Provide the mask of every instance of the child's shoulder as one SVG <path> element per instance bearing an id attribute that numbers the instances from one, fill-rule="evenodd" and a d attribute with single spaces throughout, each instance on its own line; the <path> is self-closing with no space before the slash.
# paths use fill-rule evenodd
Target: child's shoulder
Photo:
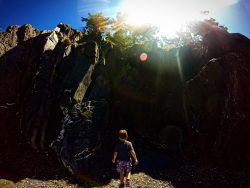
<path id="1" fill-rule="evenodd" d="M 124 142 L 130 145 L 132 145 L 132 142 L 127 140 Z"/>

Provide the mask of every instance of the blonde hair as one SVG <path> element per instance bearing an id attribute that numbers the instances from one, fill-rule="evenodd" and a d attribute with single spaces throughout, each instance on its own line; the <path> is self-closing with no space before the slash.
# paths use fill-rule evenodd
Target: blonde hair
<path id="1" fill-rule="evenodd" d="M 128 134 L 126 130 L 120 130 L 118 134 L 118 136 L 120 139 L 124 139 L 127 140 L 128 136 Z"/>

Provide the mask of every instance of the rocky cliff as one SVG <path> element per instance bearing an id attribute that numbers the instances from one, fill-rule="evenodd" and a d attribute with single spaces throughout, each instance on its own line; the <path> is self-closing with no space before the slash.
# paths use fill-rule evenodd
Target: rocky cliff
<path id="1" fill-rule="evenodd" d="M 196 131 L 196 135 L 201 145 L 200 146 L 208 158 L 214 158 L 222 164 L 231 166 L 232 167 L 240 167 L 244 168 L 249 166 L 249 153 L 245 147 L 249 147 L 250 130 L 248 125 L 250 112 L 250 105 L 247 99 L 249 92 L 249 87 L 248 80 L 250 75 L 249 68 L 249 64 L 250 58 L 249 54 L 250 48 L 250 40 L 239 34 L 224 34 L 223 41 L 219 41 L 223 38 L 219 35 L 216 36 L 212 35 L 214 43 L 216 40 L 216 47 L 213 47 L 211 43 L 209 47 L 211 52 L 209 59 L 195 77 L 187 81 L 185 93 L 187 104 L 187 111 L 189 114 L 189 124 Z"/>
<path id="2" fill-rule="evenodd" d="M 235 167 L 250 167 L 250 154 L 249 150 L 250 132 L 249 120 L 250 114 L 250 102 L 246 99 L 250 94 L 250 87 L 249 83 L 250 73 L 249 60 L 250 40 L 239 34 L 231 34 L 218 31 L 212 32 L 204 38 L 203 46 L 207 50 L 201 54 L 196 46 L 187 46 L 166 51 L 156 47 L 147 52 L 148 56 L 147 62 L 141 62 L 138 58 L 144 50 L 143 45 L 135 46 L 123 52 L 104 41 L 97 40 L 93 37 L 77 31 L 66 25 L 60 24 L 52 31 L 38 31 L 30 25 L 18 26 L 11 26 L 4 32 L 0 33 L 0 138 L 1 147 L 24 142 L 28 143 L 36 150 L 46 152 L 51 149 L 66 168 L 73 173 L 81 171 L 88 171 L 95 162 L 95 157 L 102 146 L 103 142 L 110 144 L 107 138 L 112 141 L 113 137 L 110 133 L 115 134 L 119 128 L 126 128 L 138 142 L 174 153 L 188 154 L 197 159 L 214 160 L 226 166 Z"/>
<path id="3" fill-rule="evenodd" d="M 1 55 L 0 59 L 1 73 L 1 119 L 1 145 L 7 145 L 12 143 L 25 142 L 29 142 L 34 150 L 47 151 L 50 145 L 57 152 L 64 165 L 72 171 L 70 165 L 67 164 L 71 158 L 85 150 L 91 151 L 86 156 L 90 154 L 97 145 L 99 141 L 96 137 L 102 129 L 97 129 L 95 124 L 101 117 L 105 115 L 105 111 L 99 115 L 96 115 L 97 111 L 92 104 L 97 104 L 103 108 L 98 102 L 91 102 L 98 96 L 97 100 L 101 100 L 104 92 L 96 94 L 102 82 L 94 73 L 100 61 L 99 46 L 93 41 L 76 42 L 81 39 L 83 34 L 72 29 L 66 25 L 59 24 L 57 28 L 53 31 L 38 31 L 31 26 L 27 25 L 20 27 L 16 26 L 8 28 L 6 32 L 1 33 Z M 76 124 L 82 127 L 81 131 L 73 134 Z M 81 141 L 80 148 L 69 147 L 68 143 L 78 147 L 80 146 L 74 143 L 78 141 Z M 90 91 L 88 91 L 92 82 L 96 82 L 95 87 Z M 61 142 L 60 135 L 64 138 L 64 142 Z M 93 121 L 94 115 L 98 117 Z M 86 101 L 82 100 L 85 96 Z M 74 124 L 74 128 L 70 129 Z M 62 119 L 64 123 L 61 124 Z"/>

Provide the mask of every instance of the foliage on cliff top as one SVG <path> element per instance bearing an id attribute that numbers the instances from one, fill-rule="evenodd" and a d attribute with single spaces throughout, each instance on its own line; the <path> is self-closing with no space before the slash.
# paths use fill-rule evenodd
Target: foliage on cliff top
<path id="1" fill-rule="evenodd" d="M 102 13 L 98 12 L 94 14 L 89 13 L 87 18 L 82 17 L 82 21 L 86 23 L 84 30 L 87 34 L 100 36 L 100 40 L 104 40 L 109 42 L 113 45 L 116 45 L 120 48 L 124 49 L 129 48 L 135 45 L 145 45 L 150 43 L 155 45 L 160 48 L 169 50 L 169 49 L 200 42 L 210 33 L 215 30 L 220 30 L 227 33 L 227 27 L 220 25 L 216 20 L 212 18 L 202 21 L 190 22 L 187 26 L 185 30 L 177 32 L 175 38 L 170 38 L 167 36 L 159 36 L 159 28 L 151 25 L 131 25 L 126 23 L 126 15 L 119 13 L 117 14 L 116 18 L 111 18 L 105 17 Z"/>

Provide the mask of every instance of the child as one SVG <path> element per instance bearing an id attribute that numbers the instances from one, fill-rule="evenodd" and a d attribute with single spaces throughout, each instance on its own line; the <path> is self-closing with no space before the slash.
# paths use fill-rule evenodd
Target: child
<path id="1" fill-rule="evenodd" d="M 119 133 L 118 137 L 120 141 L 116 144 L 113 156 L 112 163 L 115 163 L 117 158 L 117 172 L 119 173 L 120 179 L 120 187 L 123 187 L 124 185 L 124 177 L 126 177 L 126 183 L 128 187 L 130 184 L 131 171 L 132 167 L 132 163 L 131 156 L 132 156 L 135 162 L 134 164 L 137 165 L 138 163 L 138 162 L 135 151 L 134 150 L 131 142 L 127 141 L 128 135 L 126 130 L 120 130 Z"/>

